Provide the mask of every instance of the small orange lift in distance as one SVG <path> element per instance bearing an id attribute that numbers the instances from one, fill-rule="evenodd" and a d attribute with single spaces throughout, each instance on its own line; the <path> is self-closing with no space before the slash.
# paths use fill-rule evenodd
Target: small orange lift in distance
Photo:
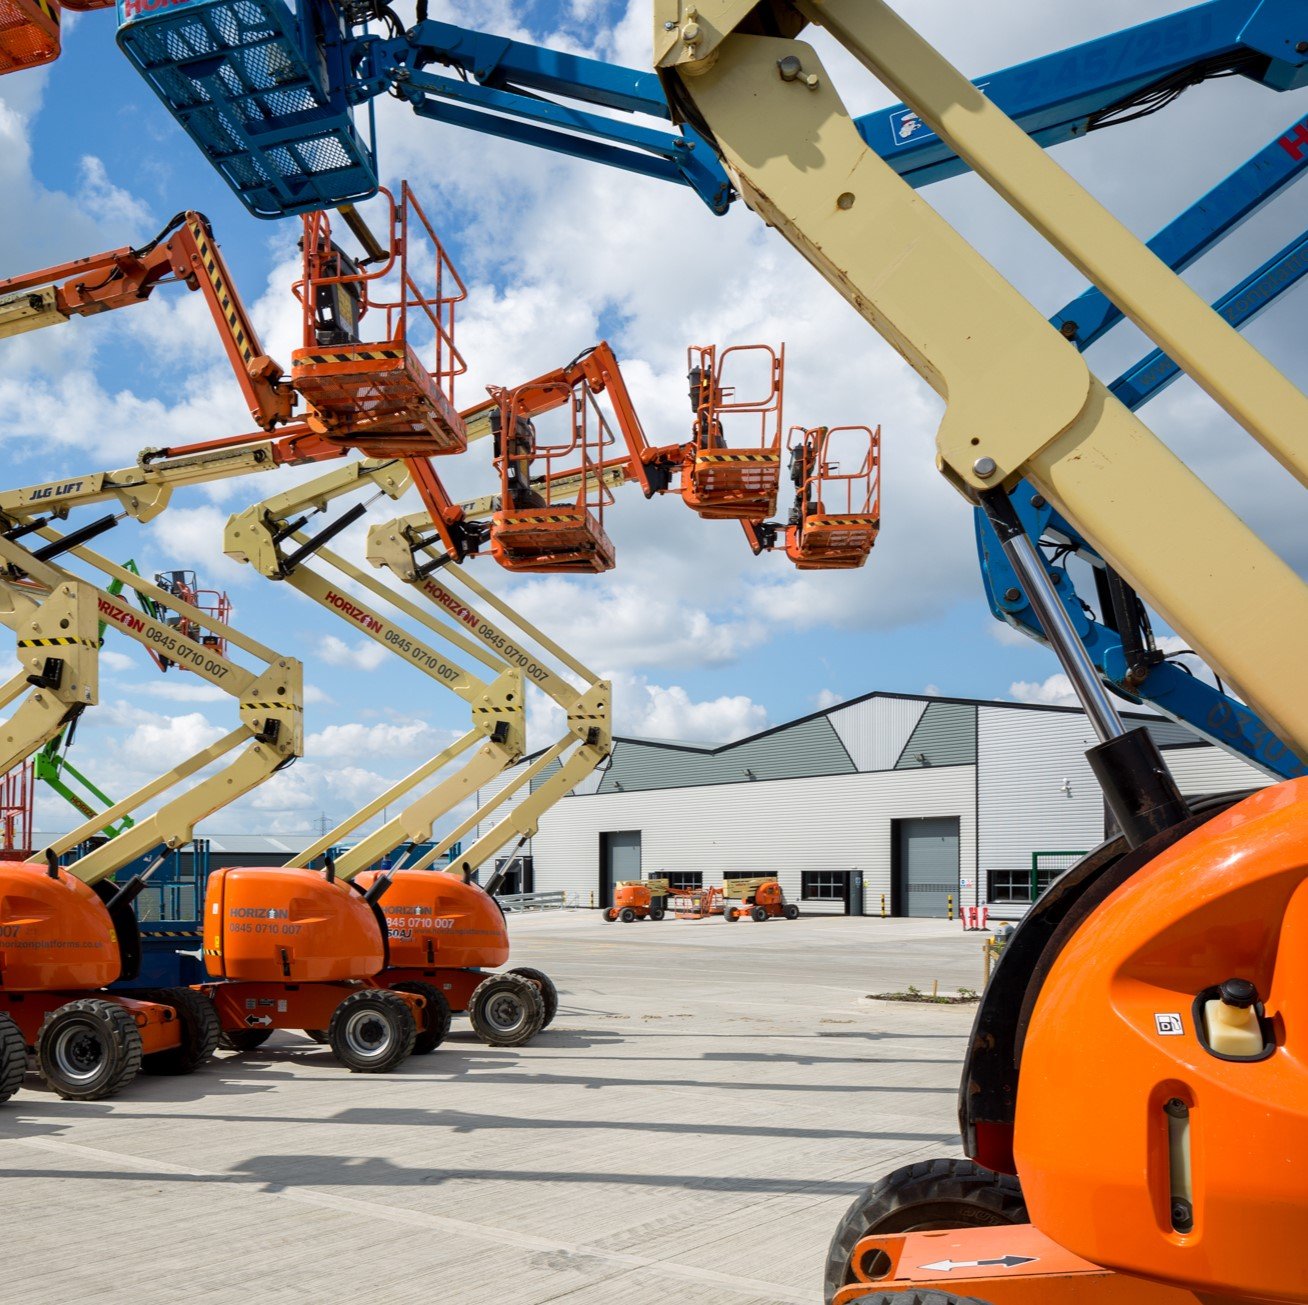
<path id="1" fill-rule="evenodd" d="M 779 880 L 770 876 L 761 876 L 745 879 L 728 879 L 723 888 L 723 916 L 726 921 L 750 920 L 759 923 L 772 919 L 796 920 L 800 913 L 797 904 L 786 902 Z"/>
<path id="2" fill-rule="evenodd" d="M 619 921 L 625 923 L 646 919 L 658 922 L 665 919 L 670 888 L 667 878 L 652 878 L 645 880 L 619 881 L 615 887 L 613 906 L 602 912 L 602 919 L 608 922 Z"/>
<path id="3" fill-rule="evenodd" d="M 688 506 L 707 519 L 764 520 L 776 511 L 781 469 L 781 427 L 784 384 L 784 346 L 752 345 L 730 346 L 719 352 L 716 346 L 692 346 L 688 351 L 690 401 L 695 414 L 692 438 L 684 450 L 681 493 Z M 724 374 L 743 362 L 762 361 L 766 371 L 766 393 L 740 398 L 735 387 L 724 384 Z M 742 442 L 728 445 L 728 427 L 757 431 Z"/>
<path id="4" fill-rule="evenodd" d="M 791 431 L 791 476 L 797 491 L 785 534 L 785 554 L 801 570 L 857 569 L 864 565 L 878 536 L 880 525 L 880 427 L 840 426 Z M 836 455 L 843 450 L 833 442 L 838 438 L 845 454 L 860 457 L 852 471 L 842 472 Z"/>
<path id="5" fill-rule="evenodd" d="M 723 913 L 724 895 L 721 885 L 708 887 L 677 890 L 669 896 L 669 906 L 677 919 L 703 920 Z"/>

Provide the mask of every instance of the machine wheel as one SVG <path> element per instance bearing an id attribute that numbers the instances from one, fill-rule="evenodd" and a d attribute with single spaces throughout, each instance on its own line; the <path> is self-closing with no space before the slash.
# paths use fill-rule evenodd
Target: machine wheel
<path id="1" fill-rule="evenodd" d="M 850 1305 L 989 1305 L 989 1303 L 973 1297 L 963 1297 L 931 1290 L 900 1292 L 891 1293 L 879 1292 L 856 1298 Z"/>
<path id="2" fill-rule="evenodd" d="M 483 1041 L 492 1046 L 519 1046 L 529 1041 L 544 1025 L 545 1007 L 541 994 L 535 984 L 519 975 L 507 972 L 490 975 L 474 991 L 469 1003 L 468 1014 L 474 1030 Z"/>
<path id="3" fill-rule="evenodd" d="M 182 1036 L 181 1046 L 143 1056 L 141 1072 L 152 1075 L 183 1075 L 191 1073 L 210 1060 L 218 1047 L 222 1031 L 216 1009 L 211 1000 L 202 993 L 186 987 L 152 990 L 141 994 L 141 999 L 173 1008 L 181 1026 Z"/>
<path id="4" fill-rule="evenodd" d="M 303 1031 L 308 1038 L 320 1045 L 327 1045 L 329 1041 L 327 1030 L 323 1029 L 307 1029 Z"/>
<path id="5" fill-rule="evenodd" d="M 442 1043 L 449 1032 L 452 1018 L 449 1004 L 442 990 L 431 984 L 418 981 L 395 983 L 391 990 L 422 996 L 425 1000 L 422 1024 L 415 1038 L 412 1054 L 419 1055 L 429 1054 Z"/>
<path id="6" fill-rule="evenodd" d="M 219 1049 L 240 1052 L 251 1051 L 263 1045 L 272 1035 L 273 1030 L 268 1028 L 243 1028 L 239 1029 L 224 1030 L 219 1036 Z"/>
<path id="7" fill-rule="evenodd" d="M 783 914 L 785 919 L 789 921 L 793 921 L 799 918 L 800 910 L 797 904 L 793 903 L 787 903 L 783 908 Z"/>
<path id="8" fill-rule="evenodd" d="M 517 967 L 507 972 L 525 978 L 537 988 L 542 1000 L 544 1011 L 544 1017 L 541 1026 L 542 1030 L 552 1023 L 557 1013 L 559 1005 L 558 991 L 552 980 L 542 971 L 528 967 Z"/>
<path id="9" fill-rule="evenodd" d="M 0 1014 L 0 1102 L 6 1101 L 16 1093 L 21 1085 L 26 1072 L 26 1047 L 21 1033 L 14 1021 L 6 1014 Z"/>
<path id="10" fill-rule="evenodd" d="M 838 1289 L 856 1280 L 849 1260 L 858 1241 L 868 1235 L 1021 1224 L 1029 1221 L 1019 1183 L 1015 1177 L 990 1171 L 969 1160 L 938 1158 L 897 1169 L 856 1197 L 837 1227 L 829 1247 L 824 1276 L 825 1300 L 830 1301 Z M 900 1305 L 904 1296 L 891 1294 L 886 1298 Z M 939 1293 L 921 1293 L 928 1298 Z M 875 1294 L 867 1299 L 880 1300 Z"/>
<path id="11" fill-rule="evenodd" d="M 82 999 L 68 1003 L 47 1015 L 39 1032 L 36 1045 L 36 1064 L 39 1073 L 61 1098 L 75 1100 L 99 1100 L 113 1095 L 135 1078 L 142 1065 L 142 1041 L 132 1015 L 122 1006 L 102 999 Z"/>
<path id="12" fill-rule="evenodd" d="M 750 912 L 751 917 L 754 922 L 759 923 L 766 921 L 768 918 L 768 912 L 763 906 L 755 905 Z"/>
<path id="13" fill-rule="evenodd" d="M 350 994 L 334 1011 L 328 1032 L 330 1046 L 340 1062 L 353 1073 L 384 1073 L 394 1069 L 412 1053 L 418 1033 L 417 1024 L 410 1006 L 398 992 L 368 989 Z"/>
<path id="14" fill-rule="evenodd" d="M 723 917 L 726 922 L 734 922 L 738 919 L 738 915 L 736 909 L 728 906 L 723 908 Z"/>
<path id="15" fill-rule="evenodd" d="M 617 912 L 612 908 L 608 908 L 602 912 L 602 920 L 606 922 L 615 922 L 617 919 Z"/>
<path id="16" fill-rule="evenodd" d="M 636 916 L 634 909 L 630 907 L 626 907 L 621 909 L 618 917 L 621 922 L 626 923 L 635 922 Z"/>
<path id="17" fill-rule="evenodd" d="M 666 917 L 666 909 L 662 907 L 651 907 L 649 911 L 649 919 L 656 922 L 661 921 Z"/>

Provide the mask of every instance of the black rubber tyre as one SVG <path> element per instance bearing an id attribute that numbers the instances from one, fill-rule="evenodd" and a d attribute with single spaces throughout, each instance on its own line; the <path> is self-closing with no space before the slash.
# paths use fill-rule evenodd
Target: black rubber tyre
<path id="1" fill-rule="evenodd" d="M 787 903 L 783 908 L 783 914 L 785 919 L 789 921 L 793 921 L 799 918 L 800 910 L 797 904 L 793 903 Z"/>
<path id="2" fill-rule="evenodd" d="M 829 1303 L 839 1288 L 857 1280 L 849 1262 L 857 1241 L 870 1234 L 1013 1225 L 1027 1222 L 1027 1212 L 1018 1179 L 985 1169 L 969 1160 L 939 1158 L 911 1165 L 892 1172 L 855 1199 L 838 1225 L 829 1247 L 824 1274 L 824 1299 Z M 892 1294 L 887 1299 L 901 1300 Z"/>
<path id="3" fill-rule="evenodd" d="M 329 1041 L 327 1030 L 323 1029 L 308 1029 L 303 1031 L 312 1041 L 321 1045 L 327 1045 Z"/>
<path id="4" fill-rule="evenodd" d="M 72 1001 L 47 1015 L 38 1034 L 35 1052 L 38 1072 L 60 1097 L 71 1100 L 97 1100 L 113 1096 L 138 1075 L 142 1059 L 142 1041 L 133 1017 L 124 1007 L 108 1000 L 89 998 Z"/>
<path id="5" fill-rule="evenodd" d="M 649 911 L 649 919 L 656 922 L 661 921 L 665 918 L 666 914 L 665 908 L 652 906 Z"/>
<path id="6" fill-rule="evenodd" d="M 624 923 L 629 923 L 634 922 L 636 918 L 636 914 L 633 908 L 625 907 L 619 913 L 619 920 Z"/>
<path id="7" fill-rule="evenodd" d="M 150 1075 L 185 1075 L 193 1072 L 211 1059 L 218 1046 L 222 1031 L 216 1009 L 212 1001 L 202 993 L 186 987 L 146 991 L 141 999 L 173 1008 L 182 1027 L 182 1041 L 179 1047 L 143 1056 L 140 1071 Z"/>
<path id="8" fill-rule="evenodd" d="M 750 912 L 753 921 L 757 923 L 765 922 L 768 918 L 768 913 L 765 907 L 755 905 Z"/>
<path id="9" fill-rule="evenodd" d="M 723 917 L 726 922 L 735 922 L 738 917 L 736 909 L 732 907 L 728 906 L 723 909 Z"/>
<path id="10" fill-rule="evenodd" d="M 601 918 L 604 922 L 615 922 L 617 919 L 617 913 L 613 908 L 609 908 L 602 911 Z"/>
<path id="11" fill-rule="evenodd" d="M 334 1011 L 328 1029 L 329 1044 L 338 1060 L 353 1073 L 383 1073 L 392 1071 L 412 1054 L 418 1033 L 417 1022 L 410 1006 L 399 993 L 385 990 L 366 989 L 350 994 Z"/>
<path id="12" fill-rule="evenodd" d="M 452 1016 L 448 1001 L 442 990 L 431 984 L 419 981 L 394 984 L 392 991 L 409 993 L 423 997 L 426 1003 L 423 1012 L 421 1025 L 415 1039 L 412 1054 L 419 1055 L 429 1054 L 442 1044 L 450 1029 Z"/>
<path id="13" fill-rule="evenodd" d="M 556 1016 L 559 1005 L 558 991 L 552 980 L 542 971 L 528 967 L 516 967 L 508 972 L 525 978 L 536 986 L 540 994 L 544 1010 L 544 1017 L 541 1026 L 542 1030 L 550 1026 Z"/>
<path id="14" fill-rule="evenodd" d="M 19 1090 L 26 1072 L 26 1047 L 21 1031 L 9 1015 L 0 1013 L 0 1103 L 6 1101 Z"/>
<path id="15" fill-rule="evenodd" d="M 932 1290 L 890 1293 L 880 1292 L 855 1298 L 849 1305 L 988 1305 L 990 1303 L 974 1297 L 964 1297 Z"/>
<path id="16" fill-rule="evenodd" d="M 519 975 L 505 972 L 490 975 L 475 989 L 469 1002 L 468 1014 L 475 1032 L 487 1045 L 509 1047 L 523 1045 L 538 1033 L 543 1026 L 545 1009 L 541 994 L 535 984 Z"/>
<path id="17" fill-rule="evenodd" d="M 219 1038 L 219 1048 L 223 1050 L 242 1052 L 251 1051 L 263 1045 L 272 1035 L 273 1030 L 268 1028 L 243 1028 L 222 1031 Z"/>

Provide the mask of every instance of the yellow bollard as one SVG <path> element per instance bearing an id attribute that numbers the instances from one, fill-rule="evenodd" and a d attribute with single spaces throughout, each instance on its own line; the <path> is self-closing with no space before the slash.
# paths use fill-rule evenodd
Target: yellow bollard
<path id="1" fill-rule="evenodd" d="M 595 893 L 592 889 L 589 896 L 590 898 L 589 903 L 591 908 L 595 908 Z"/>
<path id="2" fill-rule="evenodd" d="M 887 918 L 886 899 L 886 894 L 881 894 L 881 909 L 880 913 L 882 919 Z"/>
<path id="3" fill-rule="evenodd" d="M 948 896 L 948 920 L 952 922 L 954 919 L 954 898 L 952 894 Z"/>

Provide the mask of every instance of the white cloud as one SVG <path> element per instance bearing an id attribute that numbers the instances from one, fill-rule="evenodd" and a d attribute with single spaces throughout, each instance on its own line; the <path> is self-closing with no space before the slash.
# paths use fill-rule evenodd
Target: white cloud
<path id="1" fill-rule="evenodd" d="M 828 688 L 822 688 L 813 700 L 817 710 L 822 711 L 842 703 L 845 699 L 843 695 Z"/>
<path id="2" fill-rule="evenodd" d="M 323 758 L 350 757 L 435 755 L 446 742 L 445 736 L 422 720 L 401 724 L 385 722 L 369 725 L 354 722 L 330 725 L 306 738 L 305 755 L 315 760 Z"/>
<path id="3" fill-rule="evenodd" d="M 1056 673 L 1041 681 L 1036 682 L 1022 681 L 1013 682 L 1009 687 L 1009 695 L 1018 702 L 1050 706 L 1076 707 L 1080 705 L 1067 676 L 1061 673 Z"/>
<path id="4" fill-rule="evenodd" d="M 135 725 L 119 745 L 122 757 L 127 763 L 151 774 L 161 772 L 202 750 L 223 736 L 227 731 L 217 726 L 198 712 L 179 716 L 167 716 Z"/>
<path id="5" fill-rule="evenodd" d="M 640 676 L 619 676 L 615 683 L 615 733 L 641 737 L 711 743 L 727 743 L 767 729 L 768 719 L 766 708 L 744 695 L 725 695 L 709 700 L 695 701 L 683 686 L 652 684 Z"/>
<path id="6" fill-rule="evenodd" d="M 387 648 L 370 640 L 361 640 L 352 646 L 336 636 L 328 634 L 322 637 L 317 650 L 322 660 L 330 665 L 365 671 L 375 670 L 388 659 Z"/>

